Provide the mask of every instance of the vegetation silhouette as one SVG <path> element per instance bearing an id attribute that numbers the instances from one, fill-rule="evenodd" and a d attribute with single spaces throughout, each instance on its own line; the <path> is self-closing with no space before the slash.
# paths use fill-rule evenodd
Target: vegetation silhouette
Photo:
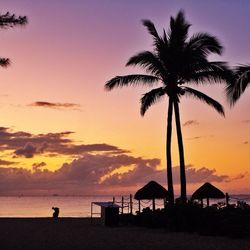
<path id="1" fill-rule="evenodd" d="M 163 30 L 163 36 L 159 35 L 153 23 L 149 20 L 142 20 L 143 24 L 153 38 L 153 51 L 143 51 L 131 57 L 125 66 L 140 66 L 145 70 L 147 74 L 137 74 L 121 76 L 117 76 L 106 82 L 105 89 L 110 90 L 116 87 L 144 85 L 152 87 L 161 82 L 162 86 L 145 93 L 141 99 L 141 115 L 143 116 L 149 107 L 164 97 L 168 97 L 167 135 L 166 142 L 167 174 L 169 198 L 170 203 L 174 203 L 174 195 L 172 175 L 171 146 L 173 110 L 175 115 L 180 163 L 181 196 L 182 203 L 186 203 L 186 183 L 184 153 L 179 107 L 181 97 L 186 96 L 195 98 L 213 107 L 219 114 L 224 115 L 224 111 L 222 105 L 210 97 L 199 91 L 184 85 L 185 84 L 199 84 L 227 81 L 232 74 L 226 62 L 216 61 L 209 61 L 207 57 L 211 54 L 216 54 L 221 55 L 223 48 L 217 38 L 207 33 L 197 33 L 193 35 L 188 39 L 188 32 L 191 25 L 186 20 L 182 9 L 175 17 L 171 17 L 170 22 L 170 27 L 168 31 Z"/>
<path id="2" fill-rule="evenodd" d="M 7 13 L 0 15 L 0 28 L 4 29 L 7 28 L 11 28 L 15 26 L 22 25 L 26 25 L 28 21 L 26 16 L 17 16 L 14 14 L 10 14 L 8 11 Z M 8 58 L 0 58 L 0 66 L 5 67 L 9 66 L 10 64 L 10 59 Z"/>
<path id="3" fill-rule="evenodd" d="M 231 83 L 229 83 L 226 90 L 228 99 L 231 106 L 235 105 L 235 104 L 239 99 L 249 85 L 250 83 L 250 65 L 241 65 L 237 67 L 235 67 L 234 72 L 234 81 L 231 81 Z"/>

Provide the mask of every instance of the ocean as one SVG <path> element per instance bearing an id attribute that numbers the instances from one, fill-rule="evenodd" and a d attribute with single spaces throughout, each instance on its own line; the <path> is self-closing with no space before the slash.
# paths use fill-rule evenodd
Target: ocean
<path id="1" fill-rule="evenodd" d="M 91 202 L 100 201 L 112 201 L 112 196 L 12 196 L 10 197 L 0 197 L 0 217 L 51 217 L 53 213 L 52 207 L 59 207 L 60 211 L 59 217 L 90 217 L 91 213 Z M 98 210 L 98 208 L 95 209 Z"/>
<path id="2" fill-rule="evenodd" d="M 0 197 L 0 217 L 51 217 L 53 213 L 52 207 L 60 207 L 60 217 L 91 217 L 91 202 L 96 202 L 113 201 L 113 196 L 12 196 L 10 197 Z M 235 203 L 239 200 L 240 201 L 245 201 L 250 205 L 250 195 L 232 195 L 229 203 Z M 141 201 L 141 207 L 147 207 L 147 206 L 151 207 L 151 201 Z M 138 209 L 138 202 L 133 199 L 133 213 Z M 156 200 L 156 207 L 161 208 L 163 207 L 163 200 Z M 100 207 L 93 205 L 93 212 L 98 213 L 100 212 Z M 119 205 L 121 205 L 121 196 L 114 197 Z M 215 200 L 211 199 L 211 204 L 218 202 L 224 202 L 224 200 Z M 129 201 L 129 197 L 125 195 L 124 200 L 124 204 Z M 128 212 L 128 207 L 124 207 L 124 213 Z M 206 202 L 204 200 L 204 205 Z M 99 215 L 94 215 L 97 217 Z"/>

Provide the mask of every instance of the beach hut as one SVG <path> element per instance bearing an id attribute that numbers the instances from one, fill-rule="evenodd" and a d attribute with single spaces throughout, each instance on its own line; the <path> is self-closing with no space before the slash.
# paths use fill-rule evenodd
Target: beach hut
<path id="1" fill-rule="evenodd" d="M 120 206 L 110 201 L 106 201 L 108 202 L 91 202 L 91 222 L 94 214 L 95 215 L 96 214 L 101 215 L 101 224 L 105 225 L 106 226 L 118 226 L 119 222 L 119 210 Z M 93 205 L 96 205 L 101 207 L 101 213 L 94 213 L 93 210 Z"/>
<path id="2" fill-rule="evenodd" d="M 153 212 L 155 209 L 155 199 L 166 199 L 168 196 L 168 191 L 162 186 L 158 183 L 154 181 L 151 181 L 137 191 L 134 197 L 139 203 L 139 213 L 140 211 L 140 201 L 143 200 L 152 200 L 153 208 Z"/>
<path id="3" fill-rule="evenodd" d="M 207 182 L 204 184 L 194 192 L 192 196 L 192 200 L 197 199 L 203 201 L 204 198 L 207 199 L 207 206 L 209 206 L 209 198 L 220 199 L 225 198 L 225 194 L 220 190 L 211 184 Z"/>

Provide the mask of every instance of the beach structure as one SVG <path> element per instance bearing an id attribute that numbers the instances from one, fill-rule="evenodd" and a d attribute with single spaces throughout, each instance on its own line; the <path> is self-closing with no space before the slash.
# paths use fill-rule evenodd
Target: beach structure
<path id="1" fill-rule="evenodd" d="M 168 191 L 162 186 L 158 183 L 154 181 L 151 181 L 148 183 L 136 192 L 134 197 L 137 201 L 138 199 L 139 212 L 139 214 L 141 210 L 141 206 L 140 201 L 143 200 L 152 200 L 152 203 L 153 211 L 155 211 L 155 199 L 162 199 L 166 200 L 168 197 Z"/>
<path id="2" fill-rule="evenodd" d="M 106 226 L 117 226 L 119 223 L 119 210 L 120 206 L 116 204 L 115 204 L 111 201 L 107 201 L 109 202 L 91 202 L 91 220 L 93 217 L 93 215 L 101 215 L 101 224 L 105 225 Z M 95 213 L 93 210 L 93 206 L 95 205 L 100 206 L 101 208 L 101 212 L 99 213 Z"/>
<path id="3" fill-rule="evenodd" d="M 117 204 L 120 205 L 120 214 L 124 214 L 124 209 L 128 208 L 127 209 L 127 213 L 133 214 L 133 201 L 132 194 L 130 194 L 129 197 L 121 196 L 121 200 L 117 200 L 115 196 L 113 196 L 113 204 Z"/>
<path id="4" fill-rule="evenodd" d="M 209 198 L 220 199 L 225 198 L 225 194 L 220 190 L 211 184 L 212 183 L 207 182 L 204 184 L 194 192 L 191 199 L 193 200 L 198 199 L 196 200 L 201 200 L 202 206 L 203 204 L 203 199 L 206 199 L 207 201 L 207 206 L 209 206 Z"/>

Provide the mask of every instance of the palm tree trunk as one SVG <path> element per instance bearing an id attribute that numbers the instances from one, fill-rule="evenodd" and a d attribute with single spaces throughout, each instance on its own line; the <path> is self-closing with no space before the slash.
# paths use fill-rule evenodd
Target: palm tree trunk
<path id="1" fill-rule="evenodd" d="M 174 193 L 173 186 L 172 173 L 172 169 L 171 150 L 171 146 L 172 128 L 172 121 L 173 107 L 173 103 L 172 98 L 169 98 L 168 112 L 167 125 L 167 130 L 166 149 L 167 167 L 167 175 L 168 185 L 169 199 L 169 203 L 172 204 L 174 203 Z"/>
<path id="2" fill-rule="evenodd" d="M 176 128 L 178 143 L 179 150 L 180 168 L 180 172 L 181 190 L 181 199 L 183 203 L 186 203 L 187 199 L 186 192 L 186 180 L 185 169 L 184 152 L 182 135 L 180 119 L 179 106 L 178 102 L 176 99 L 174 102 L 174 107 L 176 124 Z"/>

